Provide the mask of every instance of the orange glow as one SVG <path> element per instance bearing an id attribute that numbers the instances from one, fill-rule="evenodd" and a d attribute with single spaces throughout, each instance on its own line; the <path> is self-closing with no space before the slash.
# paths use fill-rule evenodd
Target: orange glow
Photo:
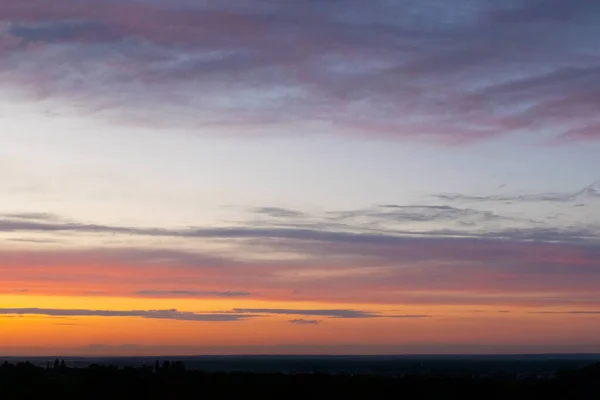
<path id="1" fill-rule="evenodd" d="M 575 341 L 579 343 L 592 343 L 600 332 L 600 317 L 590 322 L 590 316 L 534 315 L 518 307 L 500 313 L 494 308 L 474 310 L 468 307 L 444 306 L 426 306 L 398 308 L 375 307 L 367 304 L 336 304 L 243 300 L 243 308 L 278 309 L 357 309 L 390 315 L 423 314 L 432 318 L 337 318 L 285 315 L 267 315 L 236 321 L 210 322 L 149 319 L 134 317 L 7 315 L 0 316 L 0 336 L 3 354 L 38 354 L 62 351 L 72 354 L 149 354 L 172 353 L 185 354 L 224 353 L 228 347 L 234 353 L 266 352 L 270 347 L 274 353 L 307 353 L 312 345 L 316 352 L 336 352 L 336 348 L 360 345 L 356 353 L 379 353 L 383 352 L 422 353 L 419 349 L 430 347 L 434 353 L 466 352 L 462 348 L 469 345 L 476 349 L 492 343 L 496 346 L 521 346 L 527 344 L 542 346 L 560 345 Z M 228 311 L 240 306 L 239 300 L 139 299 L 134 298 L 30 296 L 0 296 L 0 305 L 4 308 L 33 308 L 42 305 L 47 309 L 130 310 L 173 309 L 197 312 Z M 294 319 L 319 320 L 319 324 L 296 325 L 289 322 Z"/>

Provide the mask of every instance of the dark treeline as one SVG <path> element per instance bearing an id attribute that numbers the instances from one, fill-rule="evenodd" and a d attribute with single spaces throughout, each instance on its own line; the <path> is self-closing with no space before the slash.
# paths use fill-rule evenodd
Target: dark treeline
<path id="1" fill-rule="evenodd" d="M 26 363 L 0 365 L 0 399 L 166 399 L 212 399 L 275 398 L 279 399 L 296 398 L 311 399 L 318 398 L 339 399 L 346 398 L 369 399 L 529 399 L 600 399 L 600 363 L 578 370 L 558 372 L 552 379 L 520 379 L 516 377 L 473 377 L 457 375 L 434 375 L 391 377 L 368 375 L 300 374 L 226 373 L 210 373 L 187 370 L 182 362 L 165 361 L 139 368 L 92 365 L 87 368 L 69 368 L 64 361 L 57 360 L 43 368 Z"/>

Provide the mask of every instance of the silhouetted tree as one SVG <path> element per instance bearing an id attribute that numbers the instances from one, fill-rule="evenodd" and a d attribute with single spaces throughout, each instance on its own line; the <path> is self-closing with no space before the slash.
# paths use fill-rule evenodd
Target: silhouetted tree
<path id="1" fill-rule="evenodd" d="M 534 376 L 523 378 L 516 374 L 481 377 L 452 373 L 391 376 L 351 374 L 299 373 L 295 374 L 273 373 L 244 373 L 240 372 L 214 373 L 190 370 L 183 373 L 184 364 L 180 361 L 165 361 L 163 370 L 157 360 L 156 367 L 162 371 L 169 371 L 153 377 L 145 367 L 129 367 L 121 369 L 113 365 L 93 365 L 88 368 L 68 368 L 58 374 L 27 362 L 20 362 L 16 365 L 5 362 L 0 365 L 0 396 L 1 400 L 56 398 L 63 400 L 76 399 L 107 399 L 114 400 L 136 398 L 147 399 L 180 399 L 190 398 L 190 394 L 201 392 L 207 398 L 324 398 L 413 399 L 472 400 L 476 399 L 505 400 L 600 399 L 600 364 L 581 369 L 574 369 L 550 378 L 539 379 Z M 60 368 L 64 361 L 56 360 L 55 364 Z"/>
<path id="2" fill-rule="evenodd" d="M 172 369 L 177 372 L 180 373 L 185 371 L 185 364 L 181 361 L 177 361 L 172 364 Z"/>

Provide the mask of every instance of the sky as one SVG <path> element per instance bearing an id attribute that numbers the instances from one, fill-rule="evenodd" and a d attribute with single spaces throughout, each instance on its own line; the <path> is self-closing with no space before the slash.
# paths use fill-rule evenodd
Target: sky
<path id="1" fill-rule="evenodd" d="M 53 0 L 0 0 L 0 355 L 379 354 L 600 353 L 600 4 L 595 0 Z"/>

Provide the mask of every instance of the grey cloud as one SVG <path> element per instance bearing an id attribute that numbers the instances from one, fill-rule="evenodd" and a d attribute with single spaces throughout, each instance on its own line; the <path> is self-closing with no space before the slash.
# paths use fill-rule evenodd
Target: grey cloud
<path id="1" fill-rule="evenodd" d="M 28 220 L 41 221 L 52 222 L 59 221 L 62 219 L 58 215 L 50 213 L 43 213 L 31 212 L 29 213 L 14 213 L 0 214 L 0 217 L 21 220 Z"/>
<path id="2" fill-rule="evenodd" d="M 555 193 L 551 192 L 547 193 L 530 194 L 522 195 L 499 195 L 477 196 L 473 196 L 461 194 L 438 194 L 433 196 L 442 200 L 451 201 L 484 202 L 557 202 L 561 203 L 600 199 L 600 182 L 597 182 L 575 192 Z"/>
<path id="3" fill-rule="evenodd" d="M 386 230 L 390 232 L 396 230 L 401 224 L 408 223 L 414 224 L 419 223 L 443 223 L 460 227 L 470 226 L 475 227 L 486 226 L 493 223 L 512 222 L 534 222 L 529 219 L 503 216 L 490 211 L 470 208 L 459 208 L 446 205 L 382 205 L 365 208 L 339 211 L 331 211 L 310 213 L 273 207 L 268 207 L 252 210 L 253 212 L 273 218 L 269 219 L 249 222 L 248 226 L 270 229 L 275 228 L 310 229 L 322 231 L 338 231 L 351 230 L 355 228 L 381 231 Z"/>
<path id="4" fill-rule="evenodd" d="M 60 241 L 59 240 L 49 239 L 36 239 L 30 238 L 32 239 L 26 238 L 15 238 L 11 239 L 7 239 L 8 241 L 15 242 L 27 243 L 48 244 L 59 243 Z"/>
<path id="5" fill-rule="evenodd" d="M 367 209 L 337 212 L 329 212 L 329 215 L 339 220 L 363 219 L 366 218 L 376 221 L 391 222 L 434 222 L 445 221 L 449 222 L 462 221 L 486 221 L 511 220 L 509 218 L 498 215 L 493 212 L 464 208 L 458 208 L 446 205 L 382 205 L 378 207 Z"/>
<path id="6" fill-rule="evenodd" d="M 321 321 L 320 320 L 316 320 L 298 319 L 294 319 L 287 322 L 297 325 L 316 325 L 320 324 Z"/>
<path id="7" fill-rule="evenodd" d="M 162 297 L 188 297 L 192 298 L 217 297 L 247 297 L 251 295 L 251 292 L 239 291 L 204 291 L 182 290 L 142 290 L 133 293 L 137 296 Z"/>
<path id="8" fill-rule="evenodd" d="M 379 230 L 375 232 L 362 229 L 360 225 L 353 227 L 348 225 L 345 231 L 336 231 L 319 229 L 318 225 L 311 229 L 307 229 L 288 227 L 267 227 L 263 228 L 243 227 L 226 227 L 177 229 L 155 228 L 144 228 L 88 224 L 66 223 L 49 223 L 0 220 L 0 232 L 22 232 L 26 231 L 39 232 L 75 232 L 95 234 L 114 234 L 159 237 L 201 238 L 244 239 L 283 239 L 305 241 L 330 242 L 340 243 L 385 244 L 402 243 L 419 237 L 423 238 L 466 237 L 487 239 L 550 241 L 563 241 L 567 242 L 597 240 L 600 232 L 600 227 L 596 226 L 570 227 L 546 227 L 508 228 L 483 231 L 470 231 L 451 229 L 430 230 L 422 232 L 394 229 Z"/>
<path id="9" fill-rule="evenodd" d="M 301 218 L 307 215 L 301 212 L 283 208 L 277 207 L 261 207 L 252 209 L 253 213 L 260 214 L 275 218 Z"/>
<path id="10" fill-rule="evenodd" d="M 520 241 L 555 242 L 577 242 L 584 243 L 589 241 L 593 242 L 598 240 L 600 231 L 600 227 L 596 226 L 585 226 L 581 227 L 544 227 L 522 228 L 509 228 L 497 231 L 480 233 L 479 237 L 484 238 Z"/>
<path id="11" fill-rule="evenodd" d="M 161 310 L 132 310 L 126 311 L 104 310 L 70 309 L 55 309 L 33 308 L 0 308 L 0 314 L 5 315 L 35 315 L 58 316 L 78 316 L 82 317 L 86 316 L 107 317 L 136 317 L 148 319 L 157 319 L 187 321 L 195 321 L 218 322 L 235 321 L 250 317 L 251 315 L 205 313 L 182 312 L 175 309 Z"/>

